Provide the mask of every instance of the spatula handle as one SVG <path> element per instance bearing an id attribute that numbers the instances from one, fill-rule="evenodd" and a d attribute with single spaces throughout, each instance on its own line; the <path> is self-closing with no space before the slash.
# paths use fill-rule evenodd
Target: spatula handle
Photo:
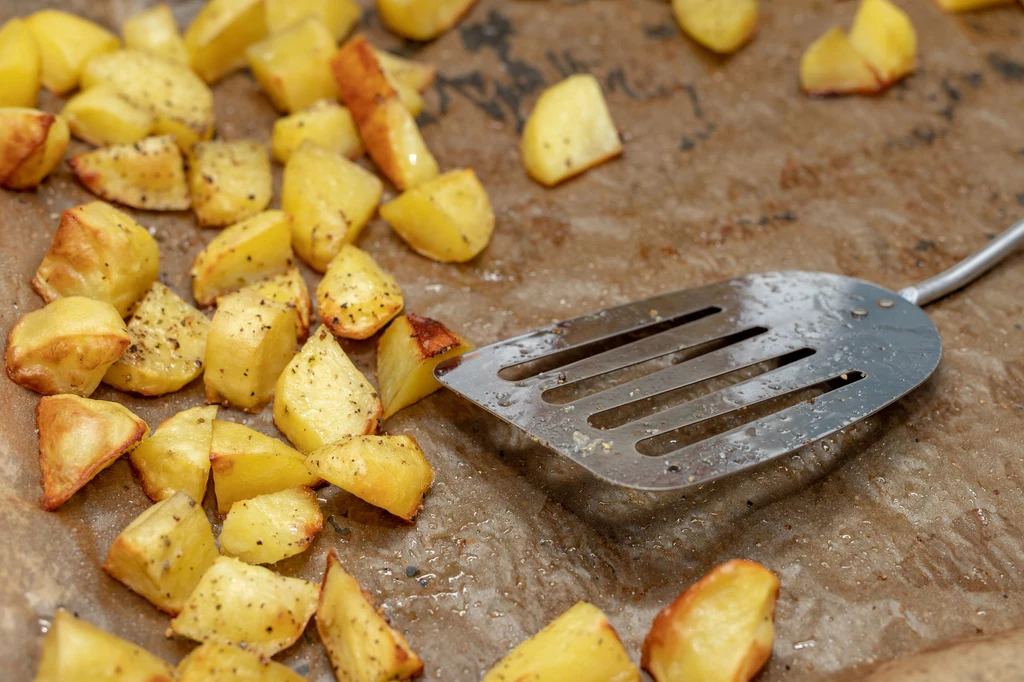
<path id="1" fill-rule="evenodd" d="M 923 306 L 941 298 L 967 285 L 982 275 L 1012 253 L 1024 243 L 1024 220 L 1021 220 L 990 241 L 986 246 L 947 270 L 918 284 L 905 288 L 899 292 L 900 296 L 912 303 Z"/>

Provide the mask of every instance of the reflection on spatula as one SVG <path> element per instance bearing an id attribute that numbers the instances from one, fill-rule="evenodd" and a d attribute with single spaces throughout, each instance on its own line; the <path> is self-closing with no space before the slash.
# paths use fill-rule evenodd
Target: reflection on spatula
<path id="1" fill-rule="evenodd" d="M 868 417 L 919 386 L 938 366 L 942 344 L 936 327 L 920 307 L 971 282 L 1024 242 L 1023 220 L 950 270 L 898 294 L 864 281 L 833 274 L 794 271 L 755 274 L 694 289 L 672 292 L 579 317 L 473 351 L 438 366 L 434 373 L 443 384 L 608 481 L 640 490 L 670 490 L 704 483 L 784 455 Z"/>

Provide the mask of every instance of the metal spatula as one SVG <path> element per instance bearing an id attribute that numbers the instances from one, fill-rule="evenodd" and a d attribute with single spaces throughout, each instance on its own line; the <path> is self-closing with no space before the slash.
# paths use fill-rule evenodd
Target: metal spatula
<path id="1" fill-rule="evenodd" d="M 668 293 L 565 321 L 473 351 L 438 366 L 434 373 L 443 384 L 609 482 L 642 490 L 672 490 L 700 484 L 776 458 L 838 431 L 884 408 L 921 384 L 936 368 L 941 356 L 941 336 L 921 307 L 969 283 L 1024 243 L 1024 224 L 1022 220 L 970 257 L 944 273 L 896 293 L 862 280 L 833 274 L 795 271 L 755 274 L 698 288 Z"/>

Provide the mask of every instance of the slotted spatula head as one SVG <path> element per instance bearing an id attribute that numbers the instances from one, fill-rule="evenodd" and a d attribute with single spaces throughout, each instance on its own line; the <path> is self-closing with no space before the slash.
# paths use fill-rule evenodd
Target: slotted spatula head
<path id="1" fill-rule="evenodd" d="M 941 337 L 924 311 L 891 291 L 857 279 L 819 272 L 770 272 L 666 294 L 582 316 L 476 350 L 438 366 L 434 374 L 445 385 L 597 475 L 616 484 L 646 490 L 670 490 L 700 484 L 776 458 L 864 419 L 917 387 L 935 370 L 941 355 Z"/>

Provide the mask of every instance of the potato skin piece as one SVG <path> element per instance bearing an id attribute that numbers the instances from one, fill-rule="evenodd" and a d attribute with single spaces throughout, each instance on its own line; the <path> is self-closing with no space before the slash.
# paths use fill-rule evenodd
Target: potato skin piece
<path id="1" fill-rule="evenodd" d="M 46 395 L 66 393 L 87 397 L 94 391 L 107 368 L 119 358 L 130 343 L 130 336 L 124 321 L 112 306 L 104 302 L 76 296 L 56 300 L 22 317 L 9 331 L 6 355 L 6 371 L 11 380 L 24 387 Z"/>
<path id="2" fill-rule="evenodd" d="M 762 565 L 753 561 L 737 559 L 728 561 L 716 567 L 687 589 L 657 615 L 643 644 L 641 665 L 659 682 L 683 682 L 694 678 L 713 682 L 746 682 L 755 676 L 771 655 L 774 638 L 774 613 L 780 587 L 778 578 Z M 710 615 L 717 609 L 723 610 L 722 602 L 733 602 L 740 599 L 748 600 L 740 609 L 733 603 L 727 604 L 728 620 Z"/>
<path id="3" fill-rule="evenodd" d="M 142 440 L 149 431 L 145 422 L 118 403 L 88 399 L 68 394 L 42 397 L 36 407 L 36 419 L 39 436 L 39 457 L 44 493 L 39 505 L 47 512 L 58 508 L 97 474 Z"/>
<path id="4" fill-rule="evenodd" d="M 35 682 L 68 682 L 72 680 L 84 682 L 173 682 L 173 669 L 169 664 L 142 648 L 75 617 L 62 608 L 57 610 L 51 626 L 45 637 Z"/>

